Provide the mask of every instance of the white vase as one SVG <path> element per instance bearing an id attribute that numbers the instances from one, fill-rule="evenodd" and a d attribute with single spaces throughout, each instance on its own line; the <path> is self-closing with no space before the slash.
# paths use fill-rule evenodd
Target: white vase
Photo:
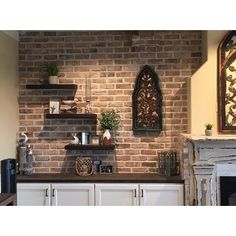
<path id="1" fill-rule="evenodd" d="M 49 76 L 49 84 L 58 84 L 59 82 L 58 76 Z"/>
<path id="2" fill-rule="evenodd" d="M 104 133 L 103 134 L 103 145 L 110 145 L 111 143 L 111 134 L 109 129 L 105 129 Z"/>
<path id="3" fill-rule="evenodd" d="M 212 130 L 205 129 L 207 130 L 205 130 L 205 135 L 208 136 L 212 136 Z"/>

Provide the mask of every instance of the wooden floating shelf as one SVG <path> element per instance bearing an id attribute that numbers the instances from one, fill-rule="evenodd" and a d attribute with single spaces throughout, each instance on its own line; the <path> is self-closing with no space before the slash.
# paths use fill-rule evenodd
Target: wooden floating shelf
<path id="1" fill-rule="evenodd" d="M 56 89 L 54 90 L 61 89 L 68 89 L 75 90 L 77 89 L 77 85 L 75 84 L 36 84 L 38 85 L 34 84 L 36 85 L 26 85 L 26 88 L 29 89 Z"/>
<path id="2" fill-rule="evenodd" d="M 97 115 L 95 114 L 89 114 L 91 113 L 85 114 L 81 113 L 81 114 L 63 113 L 61 114 L 46 114 L 46 118 L 49 119 L 76 119 L 97 119 Z"/>
<path id="3" fill-rule="evenodd" d="M 114 150 L 115 146 L 116 145 L 92 145 L 88 144 L 90 145 L 85 145 L 71 144 L 67 144 L 65 147 L 66 150 Z"/>

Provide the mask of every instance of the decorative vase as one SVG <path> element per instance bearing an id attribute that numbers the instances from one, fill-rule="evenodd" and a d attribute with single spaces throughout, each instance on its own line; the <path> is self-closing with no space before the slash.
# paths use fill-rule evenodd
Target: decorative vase
<path id="1" fill-rule="evenodd" d="M 205 135 L 208 136 L 212 136 L 212 130 L 206 129 L 205 131 Z"/>
<path id="2" fill-rule="evenodd" d="M 59 82 L 58 76 L 49 76 L 49 84 L 58 84 Z"/>
<path id="3" fill-rule="evenodd" d="M 111 145 L 111 134 L 109 129 L 105 129 L 105 130 L 103 134 L 103 145 Z"/>

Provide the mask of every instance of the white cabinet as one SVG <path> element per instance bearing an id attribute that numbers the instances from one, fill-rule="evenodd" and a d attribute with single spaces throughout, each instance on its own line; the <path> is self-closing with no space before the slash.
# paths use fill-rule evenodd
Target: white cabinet
<path id="1" fill-rule="evenodd" d="M 95 205 L 100 206 L 136 206 L 139 204 L 138 199 L 138 184 L 117 184 L 113 183 L 115 184 L 95 184 Z"/>
<path id="2" fill-rule="evenodd" d="M 52 190 L 52 205 L 55 206 L 90 206 L 94 205 L 94 185 L 92 184 L 52 184 L 51 188 Z"/>
<path id="3" fill-rule="evenodd" d="M 140 184 L 140 205 L 143 206 L 180 206 L 184 204 L 183 197 L 183 185 L 181 184 Z"/>
<path id="4" fill-rule="evenodd" d="M 94 184 L 61 184 L 57 183 L 53 184 L 32 183 L 17 183 L 17 205 L 22 206 L 81 206 L 86 206 L 94 204 Z"/>
<path id="5" fill-rule="evenodd" d="M 17 205 L 22 206 L 48 206 L 51 204 L 50 191 L 50 184 L 36 183 L 18 183 L 17 186 Z"/>
<path id="6" fill-rule="evenodd" d="M 183 205 L 183 184 L 95 184 L 95 205 L 104 206 L 108 205 L 111 206 L 118 206 L 122 205 L 129 206 L 135 206 L 139 205 L 144 206 L 172 206 Z"/>
<path id="7" fill-rule="evenodd" d="M 183 196 L 183 184 L 155 183 L 151 184 L 147 183 L 142 184 L 122 183 L 83 184 L 79 183 L 17 183 L 17 205 L 24 206 L 30 205 L 31 206 L 92 206 L 94 205 L 101 206 L 172 206 L 183 205 L 184 201 Z"/>

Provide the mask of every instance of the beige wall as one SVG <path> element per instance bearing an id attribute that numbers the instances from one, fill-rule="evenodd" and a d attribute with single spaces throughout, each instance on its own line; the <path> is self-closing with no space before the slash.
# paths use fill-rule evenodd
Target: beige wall
<path id="1" fill-rule="evenodd" d="M 196 134 L 203 134 L 205 129 L 205 124 L 209 122 L 214 124 L 214 133 L 216 134 L 218 129 L 217 124 L 217 49 L 220 42 L 224 36 L 228 31 L 207 31 L 205 39 L 206 40 L 207 60 L 200 68 L 192 77 L 189 82 L 189 88 L 188 92 L 189 100 L 189 118 L 190 120 L 189 133 Z"/>
<path id="2" fill-rule="evenodd" d="M 18 101 L 17 103 L 18 90 L 18 41 L 17 41 L 3 32 L 0 32 L 0 106 L 1 110 L 0 115 L 0 159 L 11 158 L 15 158 L 16 154 L 16 134 L 18 131 Z"/>

